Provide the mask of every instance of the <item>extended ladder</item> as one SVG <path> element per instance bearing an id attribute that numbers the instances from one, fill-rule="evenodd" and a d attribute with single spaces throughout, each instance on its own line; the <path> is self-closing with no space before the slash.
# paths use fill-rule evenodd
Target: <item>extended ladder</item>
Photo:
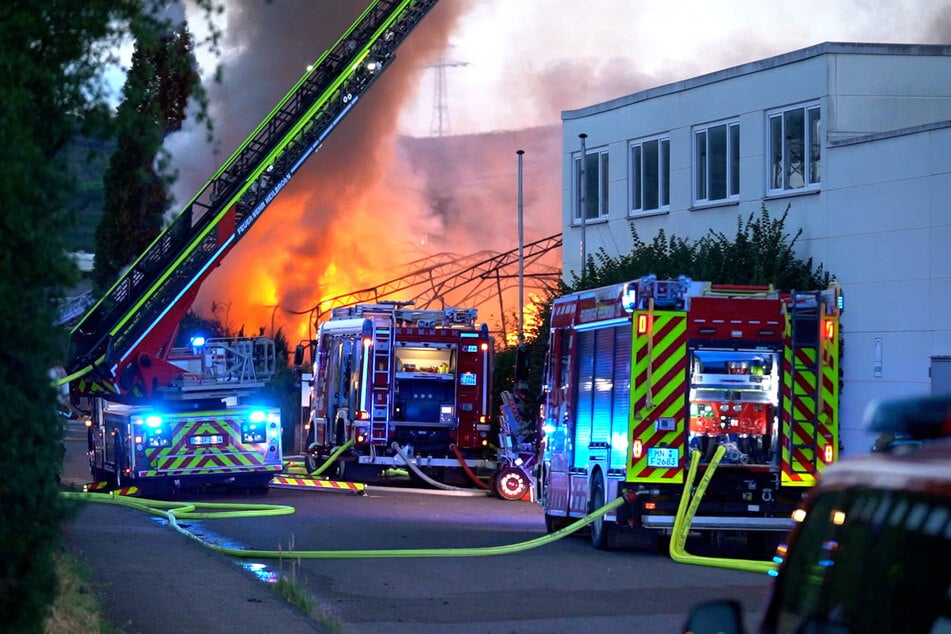
<path id="1" fill-rule="evenodd" d="M 435 4 L 437 0 L 374 0 L 333 46 L 312 65 L 271 112 L 187 204 L 164 231 L 72 329 L 67 367 L 70 374 L 83 374 L 95 368 L 105 368 L 107 376 L 136 350 L 144 348 L 149 336 L 168 314 L 184 313 L 179 305 L 192 302 L 202 281 L 249 229 L 307 158 L 314 152 L 395 57 L 395 50 Z"/>

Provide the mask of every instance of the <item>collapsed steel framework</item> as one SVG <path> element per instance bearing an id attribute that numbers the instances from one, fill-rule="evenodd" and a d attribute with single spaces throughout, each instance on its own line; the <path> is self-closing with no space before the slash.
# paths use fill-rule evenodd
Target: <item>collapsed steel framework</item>
<path id="1" fill-rule="evenodd" d="M 321 300 L 318 304 L 301 311 L 286 311 L 292 314 L 309 315 L 311 326 L 325 319 L 333 309 L 364 303 L 375 303 L 391 299 L 410 302 L 418 308 L 444 307 L 448 296 L 455 305 L 479 306 L 495 297 L 499 301 L 500 333 L 504 341 L 506 332 L 504 293 L 518 286 L 519 249 L 502 252 L 482 251 L 466 256 L 450 253 L 440 253 L 410 262 L 400 267 L 404 274 L 376 285 Z M 557 234 L 522 245 L 523 283 L 525 290 L 538 294 L 544 294 L 555 288 L 562 275 L 561 269 L 542 263 L 546 255 L 562 246 L 562 234 Z"/>

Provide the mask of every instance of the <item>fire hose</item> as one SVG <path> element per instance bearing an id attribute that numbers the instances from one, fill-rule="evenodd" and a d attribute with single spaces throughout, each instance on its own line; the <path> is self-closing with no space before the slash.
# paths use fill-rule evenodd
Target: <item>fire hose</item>
<path id="1" fill-rule="evenodd" d="M 335 450 L 322 465 L 313 471 L 309 472 L 309 475 L 314 476 L 320 476 L 340 455 L 354 444 L 354 440 L 351 438 Z"/>
<path id="2" fill-rule="evenodd" d="M 407 455 L 397 442 L 392 442 L 391 447 L 404 462 L 409 469 L 425 482 L 436 488 L 447 491 L 466 492 L 472 493 L 471 489 L 456 487 L 439 482 L 431 478 L 422 471 Z M 460 460 L 461 464 L 468 469 L 464 462 Z M 483 488 L 488 489 L 488 487 Z"/>
<path id="3" fill-rule="evenodd" d="M 479 488 L 488 490 L 491 488 L 476 476 L 469 467 L 461 453 L 455 444 L 451 444 L 450 448 L 459 462 L 461 467 L 469 479 Z"/>
<path id="4" fill-rule="evenodd" d="M 695 492 L 691 496 L 691 491 L 700 460 L 700 452 L 692 451 L 688 473 L 673 526 L 669 549 L 671 558 L 678 563 L 707 566 L 768 574 L 776 569 L 777 565 L 774 561 L 723 558 L 694 555 L 686 551 L 685 546 L 691 523 L 699 507 L 700 502 L 725 451 L 724 445 L 719 444 Z"/>
<path id="5" fill-rule="evenodd" d="M 416 475 L 425 482 L 436 488 L 443 490 L 463 492 L 472 492 L 472 490 L 459 487 L 455 487 L 436 481 L 423 472 L 405 452 L 398 443 L 394 442 L 391 447 L 400 457 L 409 469 Z M 465 473 L 478 488 L 490 492 L 490 487 L 479 479 L 470 469 L 457 447 L 453 444 L 451 448 Z M 312 476 L 317 476 L 323 473 L 343 452 L 351 447 L 354 443 L 352 438 L 334 451 L 320 467 L 308 474 Z"/>
<path id="6" fill-rule="evenodd" d="M 106 493 L 71 492 L 67 491 L 60 494 L 68 499 L 125 506 L 159 516 L 163 516 L 176 531 L 211 549 L 233 557 L 259 559 L 343 559 L 398 558 L 474 557 L 510 554 L 532 549 L 554 542 L 583 528 L 624 503 L 624 498 L 620 497 L 558 531 L 526 541 L 508 545 L 470 548 L 361 550 L 256 550 L 226 547 L 211 543 L 180 525 L 178 520 L 277 516 L 295 513 L 294 507 L 282 505 L 209 503 L 195 502 L 172 502 L 132 498 Z"/>

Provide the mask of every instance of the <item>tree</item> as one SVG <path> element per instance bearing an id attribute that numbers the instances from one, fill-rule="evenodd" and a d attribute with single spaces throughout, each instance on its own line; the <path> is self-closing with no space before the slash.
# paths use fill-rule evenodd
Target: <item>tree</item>
<path id="1" fill-rule="evenodd" d="M 587 259 L 584 282 L 575 274 L 565 291 L 570 292 L 633 280 L 649 274 L 662 278 L 675 278 L 679 275 L 725 284 L 772 285 L 779 289 L 811 289 L 826 287 L 832 278 L 821 266 L 815 267 L 811 258 L 802 261 L 795 254 L 796 244 L 803 231 L 799 229 L 794 235 L 787 232 L 786 223 L 790 205 L 779 218 L 772 217 L 764 203 L 758 215 L 751 213 L 745 221 L 738 216 L 736 235 L 731 238 L 724 233 L 711 230 L 693 244 L 676 236 L 669 237 L 661 229 L 650 244 L 642 242 L 633 224 L 631 230 L 634 246 L 630 253 L 617 256 L 608 255 L 603 248 Z"/>
<path id="2" fill-rule="evenodd" d="M 105 203 L 102 217 L 96 231 L 96 247 L 93 277 L 98 290 L 103 293 L 115 280 L 122 269 L 143 253 L 162 229 L 164 215 L 170 203 L 167 189 L 173 178 L 167 171 L 167 156 L 162 150 L 162 143 L 169 134 L 181 130 L 190 96 L 197 91 L 204 101 L 195 61 L 193 39 L 186 26 L 182 25 L 157 35 L 146 30 L 138 37 L 123 91 L 125 98 L 117 110 L 118 145 L 104 176 Z"/>
<path id="3" fill-rule="evenodd" d="M 574 274 L 570 284 L 561 284 L 538 303 L 537 327 L 526 338 L 526 345 L 532 352 L 529 361 L 530 390 L 539 390 L 549 333 L 551 305 L 555 298 L 569 293 L 638 279 L 651 273 L 662 279 L 686 275 L 695 279 L 727 284 L 770 285 L 783 290 L 826 288 L 832 279 L 822 266 L 815 267 L 811 258 L 803 260 L 795 256 L 795 245 L 803 230 L 790 234 L 786 228 L 789 206 L 779 218 L 772 217 L 764 203 L 758 214 L 752 214 L 745 220 L 738 218 L 736 235 L 732 239 L 722 232 L 709 231 L 705 236 L 693 243 L 660 230 L 650 243 L 645 243 L 631 224 L 634 247 L 629 253 L 613 256 L 600 249 L 587 259 L 584 282 Z M 513 388 L 515 348 L 497 352 L 496 359 L 494 394 Z"/>
<path id="4" fill-rule="evenodd" d="M 0 418 L 0 501 L 0 620 L 6 632 L 42 632 L 56 584 L 52 555 L 61 543 L 60 527 L 67 511 L 59 496 L 58 476 L 62 468 L 62 428 L 49 370 L 63 361 L 67 333 L 54 326 L 57 303 L 79 276 L 75 265 L 66 254 L 65 234 L 72 218 L 67 203 L 74 189 L 63 159 L 64 150 L 76 133 L 94 133 L 110 121 L 104 71 L 128 33 L 165 33 L 166 24 L 144 8 L 165 4 L 143 0 L 8 0 L 0 5 L 0 148 L 0 296 L 0 398 L 8 414 Z M 199 0 L 201 5 L 210 9 L 210 0 Z"/>

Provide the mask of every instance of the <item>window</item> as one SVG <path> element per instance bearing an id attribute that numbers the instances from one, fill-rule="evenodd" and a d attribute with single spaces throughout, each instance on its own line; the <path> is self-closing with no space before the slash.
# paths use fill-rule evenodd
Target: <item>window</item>
<path id="1" fill-rule="evenodd" d="M 820 109 L 817 103 L 768 113 L 768 148 L 769 164 L 767 189 L 773 193 L 800 189 L 815 188 L 820 182 L 820 172 L 821 164 Z"/>
<path id="2" fill-rule="evenodd" d="M 584 219 L 586 222 L 606 217 L 609 209 L 608 202 L 609 154 L 606 149 L 586 153 L 583 169 L 580 154 L 574 158 L 573 183 L 572 191 L 574 196 L 573 213 L 573 224 L 581 223 L 581 209 L 583 204 L 586 211 Z M 582 171 L 585 185 L 582 189 L 579 185 L 582 181 Z"/>
<path id="3" fill-rule="evenodd" d="M 630 148 L 631 189 L 632 213 L 653 211 L 670 206 L 670 192 L 669 181 L 670 165 L 669 158 L 670 142 L 668 137 L 633 143 Z"/>
<path id="4" fill-rule="evenodd" d="M 735 199 L 739 196 L 739 144 L 740 134 L 738 122 L 727 122 L 694 129 L 694 156 L 695 178 L 694 201 L 699 204 Z"/>

